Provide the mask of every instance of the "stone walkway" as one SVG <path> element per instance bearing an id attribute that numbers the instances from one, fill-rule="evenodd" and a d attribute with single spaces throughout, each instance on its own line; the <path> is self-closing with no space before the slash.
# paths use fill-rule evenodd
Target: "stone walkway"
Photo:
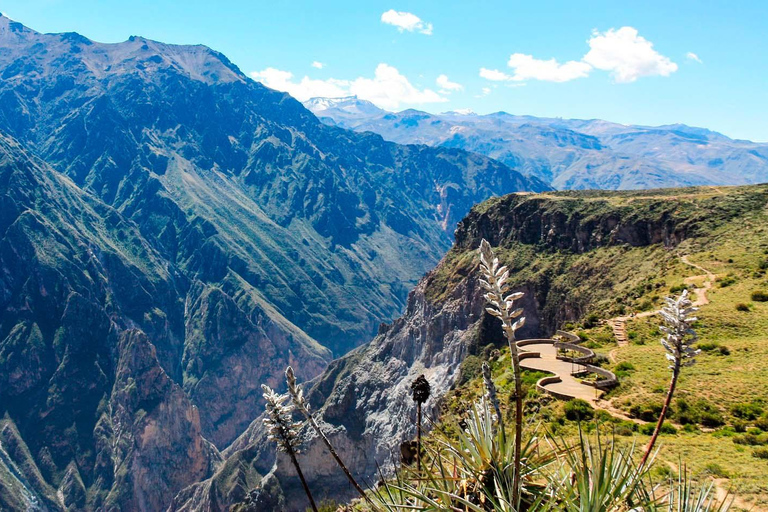
<path id="1" fill-rule="evenodd" d="M 537 352 L 541 356 L 537 358 L 527 358 L 520 361 L 521 368 L 544 371 L 560 376 L 561 382 L 545 384 L 545 389 L 574 398 L 579 398 L 595 405 L 602 392 L 593 387 L 583 384 L 571 375 L 572 370 L 578 369 L 579 365 L 557 359 L 557 351 L 551 343 L 538 343 L 521 347 L 521 352 Z"/>

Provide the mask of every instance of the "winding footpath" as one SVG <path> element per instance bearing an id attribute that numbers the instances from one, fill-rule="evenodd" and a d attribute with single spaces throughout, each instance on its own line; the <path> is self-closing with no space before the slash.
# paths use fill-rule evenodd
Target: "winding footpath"
<path id="1" fill-rule="evenodd" d="M 521 347 L 521 354 L 532 353 L 538 354 L 538 357 L 526 357 L 521 359 L 520 364 L 522 368 L 531 370 L 544 371 L 552 374 L 560 380 L 546 378 L 539 381 L 541 387 L 555 396 L 560 396 L 583 399 L 593 405 L 597 402 L 602 392 L 596 388 L 584 384 L 572 375 L 577 370 L 584 366 L 557 359 L 557 350 L 551 340 L 542 340 L 542 343 L 530 344 Z"/>
<path id="2" fill-rule="evenodd" d="M 690 261 L 688 255 L 684 255 L 679 258 L 684 263 L 705 273 L 703 274 L 691 276 L 684 279 L 685 285 L 692 285 L 696 296 L 693 306 L 697 307 L 709 304 L 709 299 L 706 293 L 713 288 L 716 277 L 712 272 L 705 268 Z M 649 317 L 659 314 L 660 310 L 642 312 L 634 315 L 614 317 L 605 321 L 612 329 L 618 347 L 610 351 L 609 358 L 612 362 L 616 361 L 615 355 L 619 349 L 629 344 L 627 329 L 627 322 L 632 319 Z M 702 286 L 698 287 L 695 282 L 703 278 L 704 280 Z"/>

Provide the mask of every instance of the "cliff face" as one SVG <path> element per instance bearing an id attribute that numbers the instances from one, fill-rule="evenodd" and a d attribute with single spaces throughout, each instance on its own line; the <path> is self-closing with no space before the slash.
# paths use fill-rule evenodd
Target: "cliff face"
<path id="1" fill-rule="evenodd" d="M 504 343 L 498 323 L 486 313 L 477 281 L 476 247 L 482 237 L 489 239 L 512 270 L 512 287 L 526 293 L 521 305 L 528 321 L 519 338 L 549 335 L 567 321 L 577 320 L 592 310 L 614 307 L 616 299 L 630 305 L 634 289 L 661 269 L 678 262 L 673 250 L 681 243 L 694 243 L 715 226 L 765 208 L 768 203 L 768 190 L 765 185 L 716 193 L 708 189 L 690 189 L 652 193 L 587 193 L 525 196 L 518 194 L 493 199 L 474 208 L 456 230 L 456 245 L 433 271 L 426 275 L 410 294 L 405 314 L 390 325 L 383 325 L 374 341 L 331 363 L 323 374 L 307 384 L 310 400 L 327 430 L 333 443 L 354 474 L 370 484 L 378 479 L 378 466 L 386 468 L 399 459 L 398 444 L 415 436 L 415 406 L 410 396 L 410 383 L 423 372 L 432 385 L 433 393 L 424 412 L 431 418 L 438 413 L 439 397 L 456 384 L 464 358 L 488 345 Z M 286 498 L 292 510 L 303 510 L 302 493 L 286 459 L 279 457 L 274 468 L 271 444 L 260 435 L 257 422 L 224 453 L 229 467 L 236 461 L 254 460 L 250 475 L 272 475 L 255 494 L 271 504 Z M 353 493 L 320 442 L 312 438 L 300 460 L 314 493 L 336 497 L 353 497 Z M 234 492 L 220 475 L 178 495 L 175 506 L 187 510 L 209 504 L 207 492 L 220 497 L 218 511 L 233 498 L 245 495 L 242 485 Z"/>
<path id="2" fill-rule="evenodd" d="M 260 383 L 282 388 L 282 370 L 292 363 L 308 378 L 320 374 L 334 353 L 341 354 L 371 338 L 380 322 L 392 320 L 404 307 L 408 290 L 450 245 L 449 231 L 476 201 L 514 190 L 544 190 L 548 187 L 490 159 L 459 150 L 396 145 L 371 134 L 359 134 L 325 126 L 295 100 L 252 81 L 222 55 L 204 46 L 169 45 L 137 37 L 115 44 L 102 44 L 77 34 L 42 34 L 0 15 L 0 414 L 19 452 L 0 447 L 1 507 L 20 511 L 36 503 L 49 508 L 156 510 L 167 505 L 179 490 L 212 474 L 220 450 L 232 443 L 263 410 Z"/>

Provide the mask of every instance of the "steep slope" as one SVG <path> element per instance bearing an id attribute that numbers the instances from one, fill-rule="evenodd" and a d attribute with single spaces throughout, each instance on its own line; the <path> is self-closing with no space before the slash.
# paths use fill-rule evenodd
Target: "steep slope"
<path id="1" fill-rule="evenodd" d="M 390 319 L 402 308 L 408 287 L 448 249 L 452 228 L 475 201 L 514 190 L 541 190 L 547 187 L 490 160 L 460 151 L 397 146 L 372 135 L 357 135 L 326 127 L 288 96 L 251 81 L 221 55 L 204 47 L 167 45 L 136 37 L 119 44 L 99 44 L 76 34 L 42 35 L 4 18 L 0 22 L 0 74 L 0 127 L 29 147 L 50 164 L 131 218 L 163 255 L 206 281 L 220 282 L 230 268 L 292 322 L 338 355 L 370 338 L 379 322 Z"/>
<path id="2" fill-rule="evenodd" d="M 651 127 L 622 125 L 599 120 L 573 120 L 511 115 L 503 112 L 486 115 L 450 112 L 436 115 L 411 109 L 396 113 L 384 111 L 365 101 L 354 98 L 327 99 L 315 97 L 304 104 L 325 123 L 361 131 L 370 131 L 382 135 L 385 139 L 400 143 L 419 143 L 433 146 L 459 148 L 487 155 L 530 175 L 536 176 L 558 189 L 636 189 L 701 185 L 732 185 L 768 182 L 768 145 L 732 139 L 713 131 L 682 125 Z"/>
<path id="3" fill-rule="evenodd" d="M 4 415 L 0 456 L 1 505 L 12 510 L 39 505 L 44 508 L 159 510 L 182 488 L 211 474 L 219 462 L 218 450 L 236 438 L 264 408 L 259 383 L 281 387 L 280 373 L 290 363 L 311 376 L 322 372 L 334 351 L 343 353 L 371 337 L 380 322 L 393 318 L 403 306 L 408 287 L 448 248 L 454 223 L 478 200 L 513 190 L 548 188 L 492 160 L 462 151 L 404 146 L 326 126 L 290 97 L 253 83 L 220 54 L 202 46 L 174 46 L 135 37 L 121 44 L 100 44 L 77 34 L 41 34 L 0 16 L 0 271 L 0 415 Z"/>
<path id="4" fill-rule="evenodd" d="M 434 417 L 441 406 L 438 398 L 455 385 L 464 372 L 474 371 L 462 363 L 468 355 L 480 355 L 486 346 L 504 345 L 498 321 L 486 313 L 477 280 L 476 248 L 483 237 L 489 240 L 512 270 L 514 289 L 526 292 L 522 304 L 528 322 L 520 338 L 542 336 L 593 313 L 606 317 L 645 307 L 647 290 L 666 294 L 657 284 L 690 268 L 680 261 L 679 254 L 716 248 L 723 233 L 742 233 L 745 225 L 760 236 L 767 251 L 768 241 L 758 219 L 765 219 L 768 196 L 768 186 L 717 189 L 703 188 L 642 192 L 568 192 L 534 195 L 516 194 L 493 199 L 475 207 L 456 229 L 456 244 L 437 267 L 422 280 L 410 295 L 405 315 L 384 328 L 372 342 L 333 362 L 322 375 L 308 384 L 309 398 L 330 434 L 330 438 L 354 473 L 369 483 L 377 479 L 377 465 L 386 467 L 399 458 L 398 443 L 413 438 L 415 408 L 408 388 L 415 377 L 424 372 L 432 386 L 434 399 L 427 403 L 427 414 Z M 271 447 L 255 425 L 224 453 L 227 462 L 213 478 L 187 489 L 175 500 L 175 509 L 190 510 L 210 504 L 210 496 L 216 496 L 220 509 L 233 498 L 243 497 L 247 482 L 259 481 L 257 475 L 269 474 L 265 484 L 255 494 L 266 503 L 275 503 L 283 493 L 294 510 L 303 510 L 302 493 L 286 459 L 280 457 L 272 469 Z M 350 498 L 352 491 L 314 438 L 301 458 L 302 467 L 315 493 Z M 239 479 L 227 479 L 238 466 Z"/>

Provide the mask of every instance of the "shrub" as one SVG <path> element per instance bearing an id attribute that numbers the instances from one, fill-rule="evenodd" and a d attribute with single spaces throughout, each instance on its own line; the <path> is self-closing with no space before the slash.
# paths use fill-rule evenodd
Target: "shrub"
<path id="1" fill-rule="evenodd" d="M 696 346 L 696 348 L 701 350 L 703 352 L 710 352 L 715 350 L 719 348 L 719 344 L 715 342 L 708 342 L 706 343 L 701 343 Z"/>
<path id="2" fill-rule="evenodd" d="M 761 459 L 768 459 L 768 448 L 757 448 L 759 449 L 755 449 L 752 453 L 752 456 Z"/>
<path id="3" fill-rule="evenodd" d="M 712 427 L 712 428 L 724 425 L 724 420 L 722 416 L 719 412 L 715 411 L 701 411 L 699 418 L 699 423 L 706 427 Z"/>
<path id="4" fill-rule="evenodd" d="M 600 319 L 598 315 L 594 313 L 590 313 L 585 319 L 584 322 L 584 326 L 587 330 L 588 329 L 592 328 L 598 325 Z"/>
<path id="5" fill-rule="evenodd" d="M 470 355 L 465 358 L 461 365 L 460 370 L 459 384 L 465 384 L 474 378 L 480 375 L 481 369 L 482 361 L 478 356 Z"/>
<path id="6" fill-rule="evenodd" d="M 631 415 L 644 421 L 653 422 L 657 420 L 662 408 L 662 404 L 654 402 L 652 403 L 644 402 L 646 403 L 636 404 L 631 407 L 629 411 Z"/>
<path id="7" fill-rule="evenodd" d="M 768 413 L 765 413 L 754 422 L 755 426 L 760 429 L 764 431 L 768 431 Z"/>
<path id="8" fill-rule="evenodd" d="M 662 424 L 661 433 L 664 434 L 677 434 L 677 429 L 672 425 L 667 423 L 663 423 L 665 424 Z"/>
<path id="9" fill-rule="evenodd" d="M 629 362 L 622 362 L 616 365 L 615 370 L 617 371 L 634 371 L 637 369 Z"/>
<path id="10" fill-rule="evenodd" d="M 627 436 L 631 436 L 638 429 L 638 425 L 636 423 L 629 421 L 622 421 L 616 425 L 614 431 L 616 435 Z"/>
<path id="11" fill-rule="evenodd" d="M 750 310 L 749 306 L 747 304 L 741 303 L 737 303 L 735 307 L 737 311 L 745 312 L 749 312 Z"/>
<path id="12" fill-rule="evenodd" d="M 655 425 L 652 423 L 648 423 L 640 426 L 638 430 L 641 434 L 650 436 L 651 435 L 652 435 L 655 429 Z"/>
<path id="13" fill-rule="evenodd" d="M 581 399 L 574 399 L 566 402 L 564 409 L 565 417 L 571 421 L 580 421 L 589 420 L 594 417 L 594 410 L 589 403 Z"/>
<path id="14" fill-rule="evenodd" d="M 729 478 L 729 475 L 726 470 L 716 463 L 709 463 L 704 466 L 704 470 L 711 475 L 715 477 L 722 478 Z"/>
<path id="15" fill-rule="evenodd" d="M 730 355 L 730 349 L 726 346 L 720 346 L 718 349 L 719 354 L 723 356 L 727 356 Z"/>
<path id="16" fill-rule="evenodd" d="M 731 409 L 731 414 L 738 418 L 746 420 L 755 420 L 763 413 L 763 409 L 758 404 L 752 403 L 738 403 L 733 405 Z"/>
<path id="17" fill-rule="evenodd" d="M 763 290 L 760 290 L 752 292 L 751 297 L 752 300 L 758 302 L 768 302 L 768 292 L 762 291 Z"/>
<path id="18" fill-rule="evenodd" d="M 735 277 L 729 275 L 717 280 L 718 281 L 718 286 L 722 288 L 730 286 L 735 283 L 736 283 L 736 281 Z"/>

